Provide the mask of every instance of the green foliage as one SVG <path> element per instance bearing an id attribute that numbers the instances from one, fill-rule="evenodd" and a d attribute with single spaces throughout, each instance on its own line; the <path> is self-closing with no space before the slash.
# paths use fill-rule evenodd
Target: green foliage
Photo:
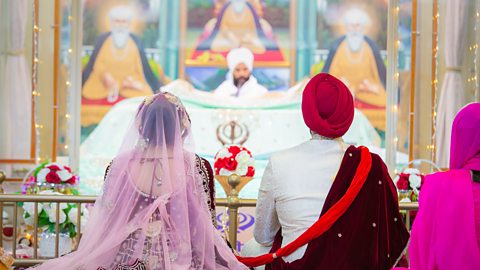
<path id="1" fill-rule="evenodd" d="M 77 208 L 77 204 L 67 204 L 66 208 L 62 210 L 66 216 L 65 222 L 59 224 L 59 233 L 68 233 L 71 238 L 76 237 L 76 226 L 70 218 L 68 214 L 72 209 Z M 43 207 L 40 213 L 39 212 L 37 223 L 39 228 L 42 228 L 47 231 L 51 233 L 56 233 L 55 226 L 55 222 L 51 222 L 48 213 Z M 24 218 L 27 219 L 31 217 L 31 214 L 25 211 L 24 214 Z M 44 204 L 44 206 L 51 207 L 47 204 Z"/>
<path id="2" fill-rule="evenodd" d="M 36 168 L 33 174 L 34 177 L 37 177 L 39 171 L 45 167 L 45 165 L 49 164 L 51 162 L 48 160 L 44 162 L 41 165 Z"/>

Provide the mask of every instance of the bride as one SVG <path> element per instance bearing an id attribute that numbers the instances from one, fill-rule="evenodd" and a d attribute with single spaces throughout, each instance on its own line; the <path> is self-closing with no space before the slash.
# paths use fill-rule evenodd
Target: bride
<path id="1" fill-rule="evenodd" d="M 184 107 L 174 95 L 167 93 L 162 93 L 146 98 L 139 107 L 136 117 L 108 171 L 102 193 L 96 201 L 92 215 L 83 235 L 77 251 L 57 259 L 51 260 L 34 269 L 80 269 L 84 270 L 117 269 L 249 269 L 237 261 L 234 255 L 212 224 L 211 217 L 207 204 L 208 199 L 202 184 L 201 176 L 196 168 L 196 161 L 190 129 L 190 122 Z"/>

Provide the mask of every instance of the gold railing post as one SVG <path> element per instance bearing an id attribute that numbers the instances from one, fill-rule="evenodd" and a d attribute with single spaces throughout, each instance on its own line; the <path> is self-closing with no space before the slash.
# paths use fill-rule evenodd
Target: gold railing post
<path id="1" fill-rule="evenodd" d="M 76 227 L 77 225 L 76 238 L 76 247 L 75 245 L 74 250 L 77 250 L 79 245 L 80 240 L 81 228 L 81 203 L 77 203 L 77 222 Z"/>
<path id="2" fill-rule="evenodd" d="M 0 171 L 0 193 L 4 194 L 2 193 L 4 193 L 3 184 L 3 183 L 6 179 L 6 175 L 5 171 L 1 170 Z"/>
<path id="3" fill-rule="evenodd" d="M 1 247 L 5 246 L 3 244 L 3 202 L 0 202 L 0 219 L 1 217 L 0 224 L 0 245 Z M 6 179 L 6 174 L 4 171 L 0 170 L 0 194 L 3 194 L 4 192 L 3 187 L 3 183 Z"/>
<path id="4" fill-rule="evenodd" d="M 38 245 L 38 206 L 38 202 L 34 202 L 34 225 L 33 238 L 33 242 L 32 240 L 34 250 L 33 251 L 33 257 L 34 259 L 38 259 L 38 251 L 37 253 Z"/>
<path id="5" fill-rule="evenodd" d="M 55 236 L 55 257 L 59 257 L 59 230 L 60 212 L 60 204 L 58 201 L 56 204 L 56 214 L 55 231 L 56 235 Z"/>
<path id="6" fill-rule="evenodd" d="M 18 216 L 17 202 L 13 203 L 13 230 L 12 249 L 12 256 L 15 260 L 16 258 L 16 248 L 17 230 L 17 214 Z M 3 219 L 1 222 L 3 223 Z M 3 231 L 0 232 L 3 233 Z"/>
<path id="7" fill-rule="evenodd" d="M 232 189 L 228 195 L 227 200 L 227 206 L 229 210 L 229 231 L 228 233 L 229 237 L 229 241 L 233 248 L 237 251 L 237 240 L 238 218 L 238 213 L 239 203 L 238 192 L 235 188 L 240 184 L 241 178 L 237 174 L 233 174 L 228 177 L 228 183 Z"/>

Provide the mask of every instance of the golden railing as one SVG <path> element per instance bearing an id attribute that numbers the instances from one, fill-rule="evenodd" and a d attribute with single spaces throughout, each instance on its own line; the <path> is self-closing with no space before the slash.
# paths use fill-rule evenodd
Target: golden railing
<path id="1" fill-rule="evenodd" d="M 81 235 L 81 222 L 82 216 L 80 211 L 82 204 L 92 204 L 96 201 L 96 196 L 49 195 L 34 195 L 0 194 L 0 223 L 0 244 L 3 246 L 4 241 L 3 236 L 3 211 L 5 207 L 13 207 L 13 227 L 12 248 L 12 257 L 15 258 L 14 266 L 32 266 L 43 262 L 48 259 L 38 257 L 38 203 L 56 203 L 55 241 L 55 257 L 59 256 L 59 239 L 60 235 L 59 231 L 60 211 L 61 211 L 60 204 L 65 203 L 76 204 L 78 210 L 77 214 L 76 235 L 76 244 L 73 250 L 77 248 Z M 17 202 L 30 203 L 34 203 L 34 212 L 33 239 L 32 243 L 33 249 L 33 258 L 29 259 L 17 258 L 17 253 L 16 248 L 17 244 L 18 218 L 18 209 Z M 238 223 L 238 209 L 246 207 L 256 207 L 256 199 L 239 199 L 237 190 L 235 189 L 236 185 L 231 185 L 231 190 L 227 198 L 216 198 L 216 206 L 227 207 L 229 215 L 228 236 L 230 243 L 236 248 Z M 405 221 L 407 228 L 411 229 L 410 211 L 418 210 L 418 203 L 413 202 L 411 203 L 399 203 L 400 210 L 406 212 L 406 219 Z"/>

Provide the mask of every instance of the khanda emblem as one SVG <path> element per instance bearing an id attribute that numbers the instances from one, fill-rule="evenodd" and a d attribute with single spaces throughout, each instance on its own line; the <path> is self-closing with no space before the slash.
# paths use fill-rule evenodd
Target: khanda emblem
<path id="1" fill-rule="evenodd" d="M 239 123 L 236 121 L 230 121 L 219 125 L 216 130 L 217 138 L 223 145 L 232 145 L 230 144 L 238 145 L 242 145 L 248 140 L 249 136 L 249 132 L 248 128 L 245 124 Z"/>

